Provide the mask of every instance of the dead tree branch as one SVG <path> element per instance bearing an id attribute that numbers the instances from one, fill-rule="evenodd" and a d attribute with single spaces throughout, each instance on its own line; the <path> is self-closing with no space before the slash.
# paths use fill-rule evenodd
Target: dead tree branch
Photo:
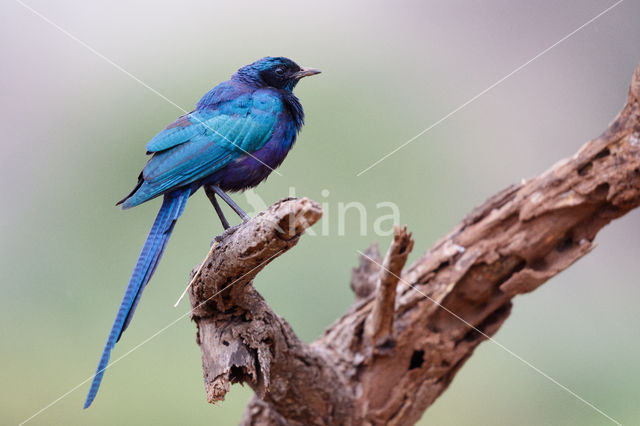
<path id="1" fill-rule="evenodd" d="M 411 238 L 411 233 L 408 233 L 406 226 L 402 228 L 395 227 L 394 238 L 377 275 L 378 279 L 372 313 L 368 318 L 365 328 L 365 335 L 370 341 L 373 347 L 384 346 L 391 342 L 393 337 L 393 323 L 395 312 L 396 290 L 402 270 L 413 247 L 414 242 Z"/>
<path id="2" fill-rule="evenodd" d="M 376 247 L 369 248 L 352 274 L 352 287 L 357 297 L 355 304 L 315 342 L 307 346 L 296 337 L 284 319 L 276 315 L 252 286 L 250 280 L 270 261 L 295 245 L 302 232 L 321 217 L 320 206 L 307 199 L 284 199 L 259 216 L 222 236 L 203 266 L 190 291 L 194 319 L 198 327 L 198 343 L 202 349 L 207 397 L 211 403 L 222 399 L 233 382 L 247 382 L 256 392 L 246 411 L 242 424 L 270 425 L 293 424 L 381 424 L 402 425 L 414 423 L 444 390 L 481 341 L 494 334 L 508 317 L 514 295 L 530 292 L 591 251 L 596 233 L 609 222 L 640 205 L 640 67 L 635 72 L 626 106 L 601 136 L 585 144 L 573 157 L 562 161 L 538 177 L 503 190 L 478 207 L 407 270 L 401 272 L 413 242 L 406 228 L 398 229 L 383 262 Z"/>

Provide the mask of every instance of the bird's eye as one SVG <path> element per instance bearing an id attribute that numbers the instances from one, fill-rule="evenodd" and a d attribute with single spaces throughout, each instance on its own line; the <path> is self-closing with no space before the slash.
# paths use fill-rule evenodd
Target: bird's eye
<path id="1" fill-rule="evenodd" d="M 280 76 L 284 75 L 285 71 L 283 68 L 279 67 L 275 69 L 275 73 L 279 76 Z"/>

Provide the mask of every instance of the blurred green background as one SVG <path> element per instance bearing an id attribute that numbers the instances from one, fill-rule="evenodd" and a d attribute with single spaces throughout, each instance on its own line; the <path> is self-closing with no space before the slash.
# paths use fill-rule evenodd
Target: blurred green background
<path id="1" fill-rule="evenodd" d="M 305 341 L 312 341 L 353 302 L 348 282 L 357 254 L 375 240 L 386 250 L 389 239 L 371 234 L 378 201 L 394 201 L 416 238 L 413 260 L 478 204 L 508 184 L 538 174 L 600 133 L 624 104 L 632 71 L 640 60 L 640 5 L 632 0 L 623 3 L 362 176 L 356 174 L 611 5 L 614 1 L 529 2 L 525 1 L 357 2 L 228 2 L 100 1 L 88 2 L 25 0 L 29 5 L 187 110 L 202 94 L 244 64 L 266 55 L 285 55 L 325 73 L 302 82 L 296 90 L 307 112 L 307 126 L 280 171 L 256 190 L 269 205 L 295 188 L 296 194 L 329 203 L 329 236 L 304 237 L 298 247 L 275 261 L 257 278 L 257 288 Z M 2 203 L 0 227 L 0 333 L 0 424 L 17 424 L 91 376 L 133 265 L 159 205 L 159 199 L 124 213 L 113 204 L 131 189 L 145 160 L 144 144 L 181 112 L 13 0 L 0 4 L 1 157 Z M 635 212 L 609 226 L 597 238 L 600 248 L 530 295 L 517 298 L 511 317 L 496 336 L 497 340 L 625 425 L 639 421 L 640 335 L 638 264 L 640 214 Z M 225 402 L 212 406 L 206 402 L 194 325 L 186 317 L 108 370 L 96 402 L 88 411 L 81 410 L 88 382 L 30 421 L 32 425 L 73 424 L 236 424 L 252 391 L 235 385 Z M 609 424 L 602 416 L 492 343 L 483 343 L 455 379 L 449 390 L 426 412 L 420 425 Z M 221 226 L 203 193 L 191 199 L 132 324 L 111 357 L 117 359 L 188 310 L 188 303 L 172 308 L 193 266 L 201 260 Z M 357 214 L 350 214 L 346 236 L 337 236 L 337 204 L 359 200 L 369 209 L 368 235 L 360 236 Z M 235 196 L 241 205 L 250 208 L 244 196 Z"/>

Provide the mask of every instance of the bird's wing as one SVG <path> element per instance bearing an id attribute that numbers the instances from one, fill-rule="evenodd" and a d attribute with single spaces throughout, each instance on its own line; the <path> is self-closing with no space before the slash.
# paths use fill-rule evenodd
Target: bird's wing
<path id="1" fill-rule="evenodd" d="M 218 110 L 197 110 L 180 117 L 175 121 L 169 125 L 148 142 L 146 146 L 148 154 L 162 151 L 183 143 L 199 133 L 203 133 L 207 125 L 207 121 L 219 114 Z"/>
<path id="2" fill-rule="evenodd" d="M 271 94 L 254 92 L 254 94 L 238 98 L 224 104 L 213 110 L 197 110 L 179 119 L 149 142 L 147 149 L 154 154 L 143 170 L 141 186 L 123 204 L 124 209 L 139 204 L 171 189 L 194 182 L 218 170 L 234 159 L 242 155 L 249 155 L 263 146 L 270 138 L 282 108 L 281 100 Z"/>

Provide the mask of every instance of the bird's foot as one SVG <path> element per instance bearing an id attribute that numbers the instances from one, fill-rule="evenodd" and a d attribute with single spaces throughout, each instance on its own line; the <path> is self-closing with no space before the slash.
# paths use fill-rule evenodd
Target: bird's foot
<path id="1" fill-rule="evenodd" d="M 237 231 L 237 230 L 241 225 L 242 224 L 238 224 L 225 229 L 223 233 L 222 234 L 215 237 L 211 242 L 210 247 L 217 243 L 220 243 L 227 236 L 232 234 Z"/>

